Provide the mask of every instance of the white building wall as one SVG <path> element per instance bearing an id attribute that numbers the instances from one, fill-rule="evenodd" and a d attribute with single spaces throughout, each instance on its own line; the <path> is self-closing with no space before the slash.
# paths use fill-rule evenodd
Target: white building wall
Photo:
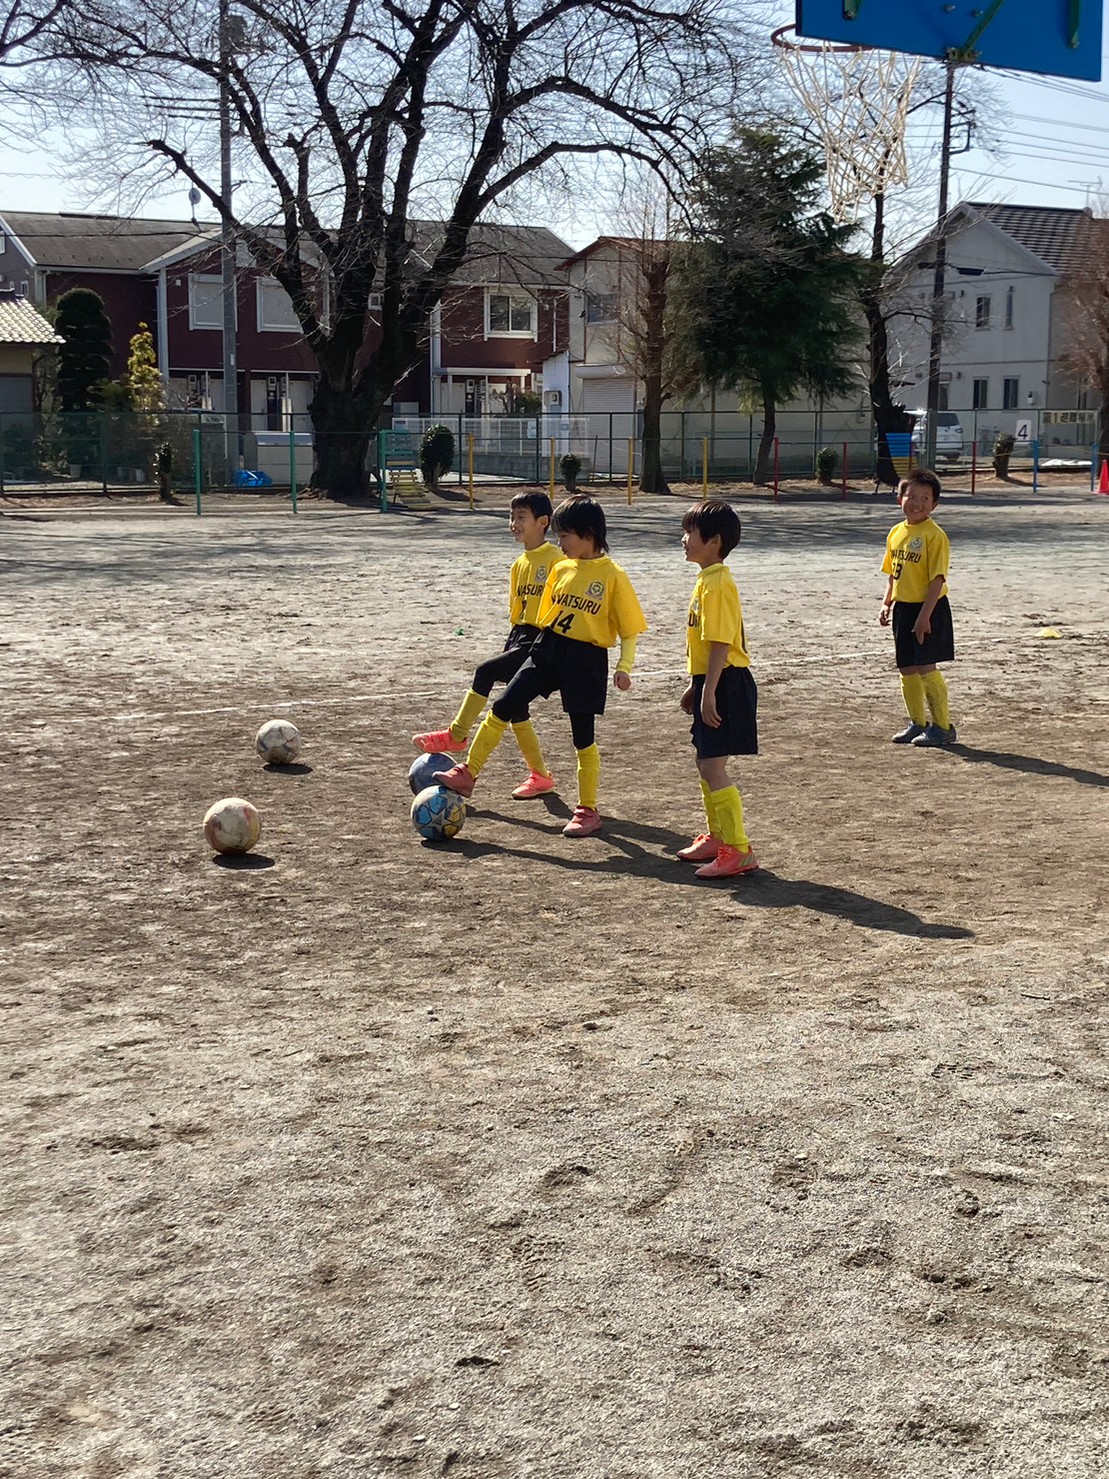
<path id="1" fill-rule="evenodd" d="M 1053 299 L 1058 281 L 1055 272 L 990 223 L 976 221 L 948 239 L 947 260 L 948 318 L 943 345 L 941 370 L 951 411 L 973 411 L 975 380 L 986 380 L 986 412 L 1002 413 L 1005 379 L 1018 380 L 1017 408 L 1045 405 L 1051 378 Z M 915 316 L 897 315 L 891 320 L 891 357 L 895 381 L 901 381 L 900 397 L 911 411 L 923 409 L 927 399 L 930 312 L 933 274 L 931 267 L 922 267 L 908 281 L 902 300 L 915 309 Z M 989 297 L 989 326 L 977 327 L 978 299 Z M 1007 321 L 1006 304 L 1012 289 L 1011 326 Z"/>

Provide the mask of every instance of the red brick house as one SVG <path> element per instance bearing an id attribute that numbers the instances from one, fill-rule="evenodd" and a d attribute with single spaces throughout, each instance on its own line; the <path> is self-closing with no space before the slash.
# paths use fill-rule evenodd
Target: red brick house
<path id="1" fill-rule="evenodd" d="M 93 289 L 103 298 L 114 333 L 113 377 L 124 372 L 130 338 L 144 322 L 153 333 L 171 407 L 222 408 L 222 303 L 218 227 L 191 222 L 76 214 L 0 211 L 0 284 L 42 306 L 76 285 Z M 568 286 L 558 266 L 571 253 L 568 246 L 545 228 L 484 226 L 475 229 L 470 257 L 432 320 L 424 359 L 395 390 L 394 409 L 412 414 L 496 414 L 511 408 L 519 393 L 562 395 L 569 339 Z M 240 249 L 237 271 L 237 323 L 238 409 L 258 430 L 279 428 L 308 411 L 314 382 L 314 365 L 285 292 Z M 434 247 L 435 224 L 418 226 L 414 250 L 421 255 Z"/>

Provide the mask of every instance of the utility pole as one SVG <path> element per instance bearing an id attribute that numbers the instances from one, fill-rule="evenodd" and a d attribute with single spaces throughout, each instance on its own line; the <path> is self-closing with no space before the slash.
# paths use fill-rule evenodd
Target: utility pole
<path id="1" fill-rule="evenodd" d="M 221 220 L 222 332 L 223 396 L 224 427 L 228 482 L 233 481 L 239 462 L 237 357 L 236 353 L 237 321 L 236 244 L 229 216 L 232 196 L 231 118 L 230 69 L 231 63 L 230 0 L 218 0 L 218 47 L 219 81 L 218 114 L 221 182 L 220 188 L 224 211 Z"/>
<path id="2" fill-rule="evenodd" d="M 931 312 L 931 327 L 927 395 L 926 434 L 924 452 L 924 464 L 932 469 L 935 465 L 943 334 L 945 322 L 945 283 L 948 198 L 952 135 L 954 88 L 957 62 L 949 57 L 946 63 L 946 75 L 940 169 L 939 198 Z"/>

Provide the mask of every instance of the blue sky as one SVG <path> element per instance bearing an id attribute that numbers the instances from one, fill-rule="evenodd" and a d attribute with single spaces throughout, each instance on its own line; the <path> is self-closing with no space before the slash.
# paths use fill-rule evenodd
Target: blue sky
<path id="1" fill-rule="evenodd" d="M 1109 197 L 1109 82 L 1076 84 L 1068 81 L 1002 72 L 988 72 L 1000 107 L 990 121 L 1002 150 L 988 154 L 977 148 L 953 161 L 951 200 L 974 199 L 1099 209 L 1102 195 Z M 67 180 L 58 157 L 47 145 L 39 150 L 0 141 L 0 208 L 27 210 L 113 210 L 113 202 L 104 199 L 91 206 L 78 181 Z M 916 115 L 910 135 L 918 193 L 916 208 L 928 216 L 928 188 L 935 180 L 941 113 L 937 107 Z M 148 201 L 143 214 L 185 219 L 190 215 L 185 185 Z M 548 223 L 577 247 L 610 224 L 599 217 L 593 222 L 569 217 L 563 223 L 552 216 Z M 768 29 L 792 19 L 792 6 L 771 0 L 762 10 L 769 19 Z"/>

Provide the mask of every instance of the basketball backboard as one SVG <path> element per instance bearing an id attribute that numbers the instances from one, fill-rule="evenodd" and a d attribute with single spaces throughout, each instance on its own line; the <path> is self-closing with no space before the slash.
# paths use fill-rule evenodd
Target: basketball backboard
<path id="1" fill-rule="evenodd" d="M 1101 79 L 1102 0 L 796 0 L 796 31 L 802 37 L 910 53 L 942 60 L 952 58 L 994 67 L 1096 81 Z"/>

